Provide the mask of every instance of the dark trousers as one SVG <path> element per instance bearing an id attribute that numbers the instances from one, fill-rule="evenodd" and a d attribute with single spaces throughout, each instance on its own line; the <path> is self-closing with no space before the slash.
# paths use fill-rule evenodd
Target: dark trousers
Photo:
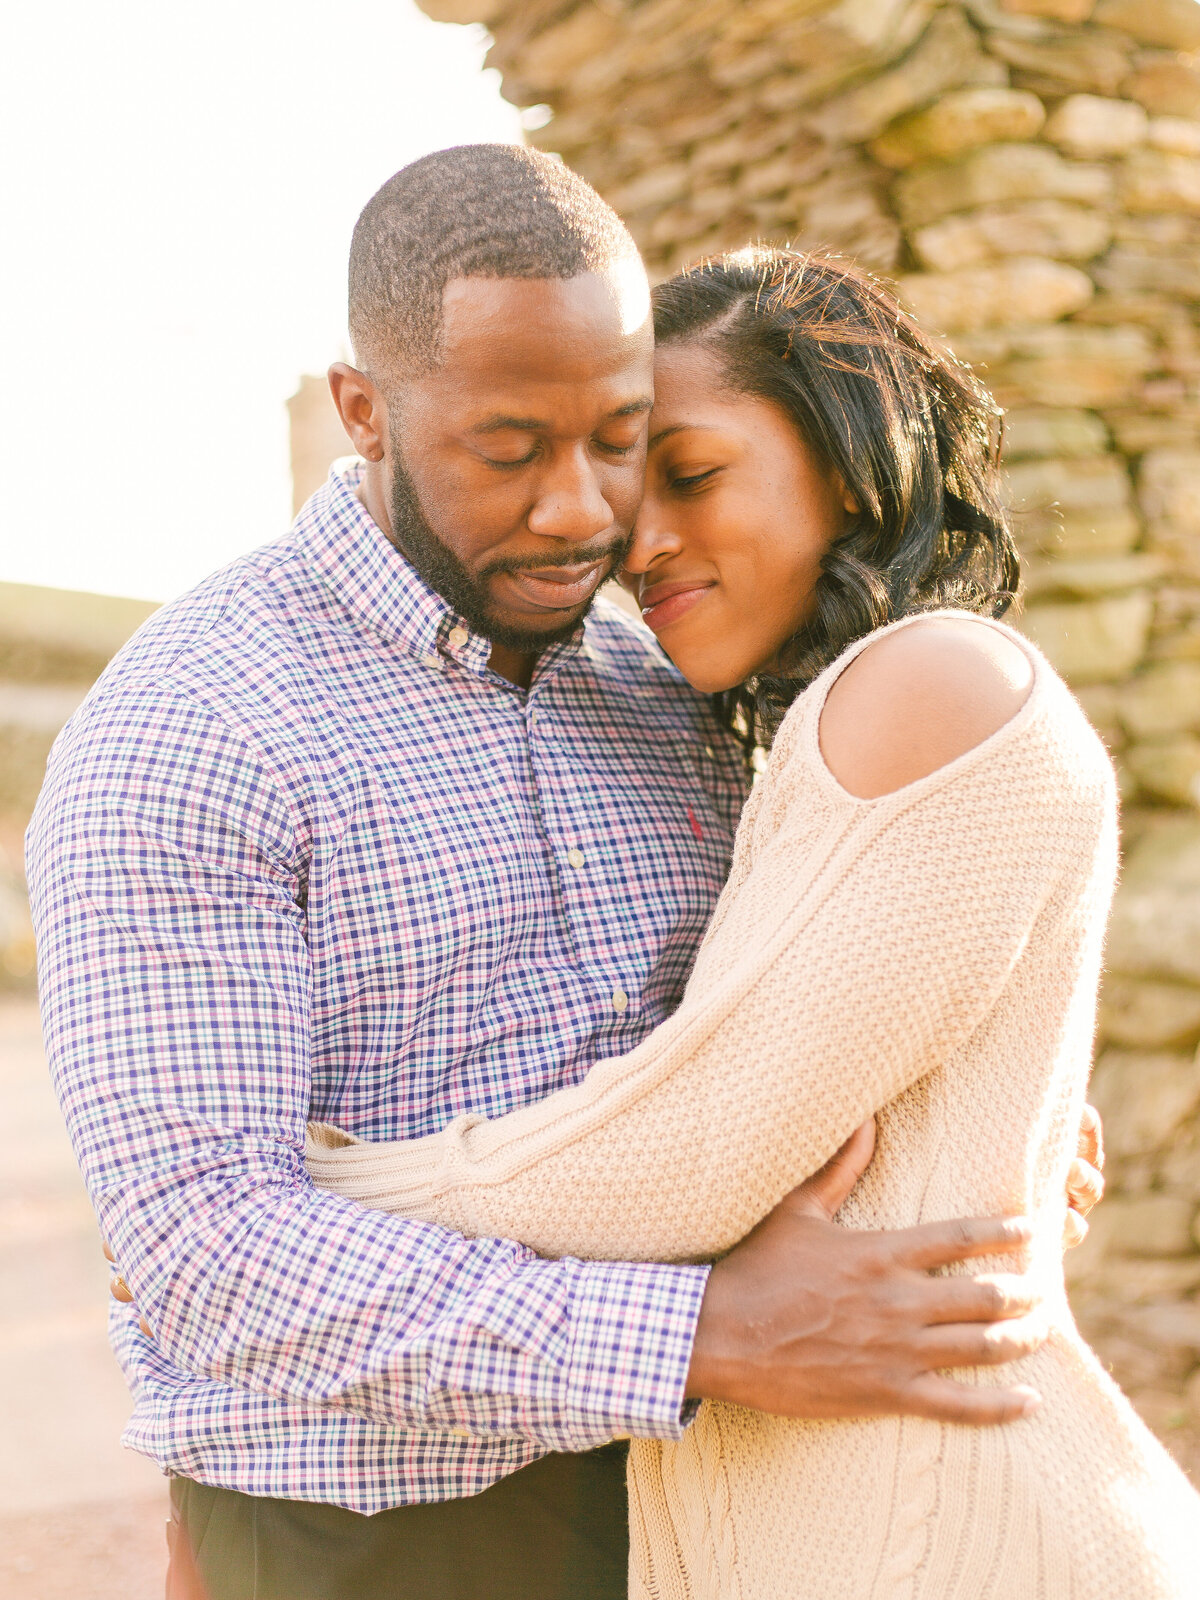
<path id="1" fill-rule="evenodd" d="M 393 1508 L 368 1517 L 333 1506 L 251 1496 L 178 1478 L 172 1479 L 167 1600 L 626 1600 L 628 1529 L 625 1478 L 626 1445 L 617 1443 L 582 1455 L 555 1454 L 542 1458 L 471 1498 Z"/>

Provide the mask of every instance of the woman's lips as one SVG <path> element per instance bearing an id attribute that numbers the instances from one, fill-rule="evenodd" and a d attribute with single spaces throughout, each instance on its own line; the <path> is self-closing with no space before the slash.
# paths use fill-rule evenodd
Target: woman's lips
<path id="1" fill-rule="evenodd" d="M 501 574 L 517 591 L 522 600 L 537 609 L 552 610 L 572 610 L 587 601 L 597 588 L 605 571 L 606 562 L 599 562 L 580 567 L 563 567 L 539 569 L 526 569 Z"/>
<path id="2" fill-rule="evenodd" d="M 642 612 L 643 620 L 656 633 L 680 618 L 705 596 L 713 586 L 712 584 L 666 585 L 648 591 L 646 597 L 652 601 L 649 605 L 643 605 Z"/>

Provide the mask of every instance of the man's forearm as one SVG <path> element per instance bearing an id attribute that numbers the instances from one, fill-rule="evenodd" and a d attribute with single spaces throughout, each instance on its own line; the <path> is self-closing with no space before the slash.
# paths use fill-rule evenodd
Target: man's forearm
<path id="1" fill-rule="evenodd" d="M 221 1204 L 191 1204 L 185 1190 L 176 1193 L 170 1253 L 157 1248 L 137 1217 L 109 1201 L 101 1211 L 134 1302 L 127 1315 L 147 1319 L 158 1347 L 182 1370 L 229 1385 L 269 1393 L 287 1402 L 331 1406 L 386 1424 L 488 1435 L 525 1437 L 546 1449 L 579 1450 L 624 1433 L 667 1438 L 680 1434 L 684 1384 L 706 1276 L 704 1269 L 540 1261 L 518 1244 L 467 1239 L 367 1210 L 303 1187 L 240 1188 Z M 151 1209 L 162 1225 L 161 1201 Z"/>

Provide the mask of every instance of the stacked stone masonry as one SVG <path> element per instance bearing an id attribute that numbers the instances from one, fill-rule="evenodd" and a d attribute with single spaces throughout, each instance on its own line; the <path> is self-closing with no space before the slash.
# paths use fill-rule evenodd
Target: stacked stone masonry
<path id="1" fill-rule="evenodd" d="M 1023 626 L 1073 683 L 1116 758 L 1123 790 L 1126 859 L 1110 944 L 1095 1091 L 1109 1130 L 1111 1191 L 1072 1267 L 1078 1316 L 1152 1424 L 1193 1471 L 1200 1471 L 1200 596 L 1200 11 L 1196 0 L 421 0 L 438 21 L 486 23 L 506 97 L 525 110 L 531 139 L 586 175 L 626 218 L 658 278 L 700 255 L 761 239 L 849 255 L 892 281 L 909 307 L 983 377 L 1004 407 L 1008 491 L 1026 571 Z"/>

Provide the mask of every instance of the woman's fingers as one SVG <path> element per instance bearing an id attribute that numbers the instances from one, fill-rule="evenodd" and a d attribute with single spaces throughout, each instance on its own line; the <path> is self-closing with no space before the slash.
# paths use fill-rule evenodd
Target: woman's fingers
<path id="1" fill-rule="evenodd" d="M 1067 1188 L 1071 1208 L 1085 1216 L 1104 1197 L 1105 1181 L 1101 1170 L 1082 1156 L 1077 1156 L 1072 1162 L 1069 1170 Z"/>
<path id="2" fill-rule="evenodd" d="M 119 1273 L 112 1276 L 109 1287 L 111 1296 L 119 1302 L 125 1304 L 133 1303 L 133 1296 L 123 1277 Z"/>
<path id="3" fill-rule="evenodd" d="M 1102 1121 L 1098 1110 L 1089 1103 L 1085 1103 L 1081 1118 L 1077 1154 L 1090 1165 L 1101 1171 L 1105 1164 Z"/>
<path id="4" fill-rule="evenodd" d="M 1089 1230 L 1089 1224 L 1086 1218 L 1075 1210 L 1068 1209 L 1064 1217 L 1062 1241 L 1063 1249 L 1071 1249 L 1082 1243 L 1087 1237 Z"/>

